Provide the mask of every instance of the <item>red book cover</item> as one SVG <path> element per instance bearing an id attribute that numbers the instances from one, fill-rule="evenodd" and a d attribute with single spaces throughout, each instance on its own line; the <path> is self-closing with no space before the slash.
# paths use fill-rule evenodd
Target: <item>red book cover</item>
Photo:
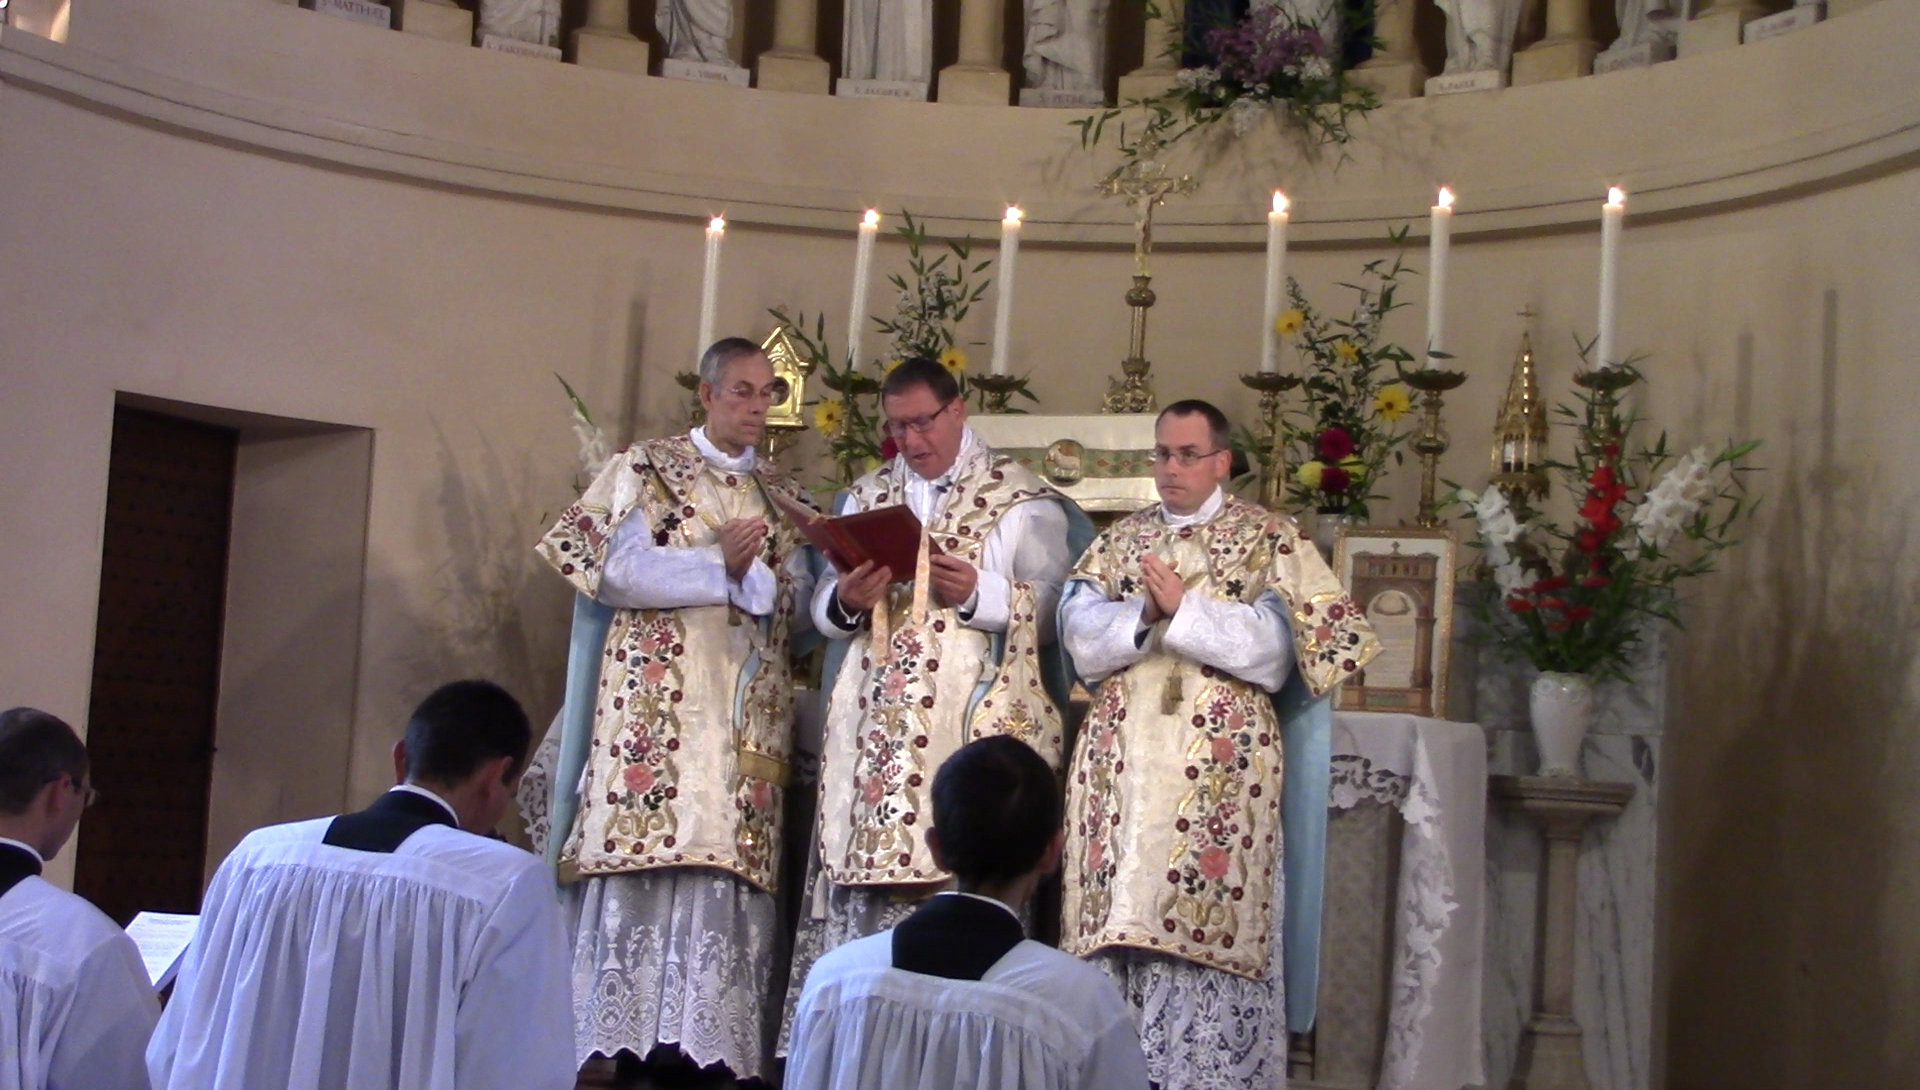
<path id="1" fill-rule="evenodd" d="M 906 505 L 897 505 L 833 517 L 819 515 L 783 496 L 772 494 L 774 502 L 812 544 L 817 548 L 844 574 L 870 559 L 891 571 L 895 581 L 912 581 L 922 524 Z M 941 550 L 930 542 L 929 555 L 938 555 Z"/>

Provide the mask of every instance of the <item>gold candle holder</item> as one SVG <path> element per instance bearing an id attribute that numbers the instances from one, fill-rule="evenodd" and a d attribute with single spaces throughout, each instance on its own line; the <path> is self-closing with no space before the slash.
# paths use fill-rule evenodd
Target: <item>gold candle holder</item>
<path id="1" fill-rule="evenodd" d="M 1121 364 L 1124 378 L 1119 380 L 1109 379 L 1110 389 L 1103 402 L 1102 411 L 1109 414 L 1153 412 L 1157 407 L 1157 399 L 1148 376 L 1151 365 L 1145 354 L 1147 311 L 1156 302 L 1156 296 L 1150 286 L 1151 275 L 1138 274 L 1133 277 L 1134 286 L 1125 294 L 1125 301 L 1131 310 L 1130 355 Z"/>
<path id="2" fill-rule="evenodd" d="M 1421 459 L 1422 471 L 1420 500 L 1417 524 L 1422 529 L 1433 529 L 1440 525 L 1436 495 L 1438 458 L 1449 448 L 1449 437 L 1443 428 L 1441 416 L 1444 392 L 1459 387 L 1466 379 L 1465 372 L 1428 368 L 1401 373 L 1400 380 L 1422 393 L 1423 422 L 1421 434 L 1413 441 L 1413 448 Z"/>
<path id="3" fill-rule="evenodd" d="M 1301 385 L 1301 376 L 1274 372 L 1259 372 L 1240 375 L 1240 382 L 1260 393 L 1260 416 L 1266 430 L 1263 439 L 1267 451 L 1262 473 L 1260 503 L 1272 510 L 1281 510 L 1285 476 L 1284 446 L 1280 424 L 1280 395 Z"/>
<path id="4" fill-rule="evenodd" d="M 1002 414 L 1007 412 L 1011 395 L 1020 385 L 1022 380 L 1010 375 L 988 373 L 968 378 L 969 385 L 979 388 L 984 393 L 982 409 L 991 414 Z"/>
<path id="5" fill-rule="evenodd" d="M 1592 396 L 1587 425 L 1597 443 L 1618 442 L 1623 434 L 1618 414 L 1619 393 L 1640 380 L 1640 372 L 1628 365 L 1579 370 L 1573 377 L 1574 384 L 1590 391 Z"/>

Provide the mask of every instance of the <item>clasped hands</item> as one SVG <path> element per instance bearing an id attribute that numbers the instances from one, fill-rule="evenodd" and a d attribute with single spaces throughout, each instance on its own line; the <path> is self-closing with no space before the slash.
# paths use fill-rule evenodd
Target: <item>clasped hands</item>
<path id="1" fill-rule="evenodd" d="M 978 571 L 974 566 L 953 556 L 938 554 L 929 557 L 929 585 L 937 603 L 943 607 L 957 607 L 968 601 L 974 594 L 978 584 Z M 847 610 L 857 613 L 873 609 L 895 578 L 889 567 L 877 567 L 870 559 L 840 577 L 836 593 L 841 604 Z"/>
<path id="2" fill-rule="evenodd" d="M 1184 581 L 1173 566 L 1156 555 L 1148 554 L 1142 560 L 1142 572 L 1147 594 L 1142 607 L 1141 622 L 1148 625 L 1173 616 L 1178 611 L 1184 595 Z"/>
<path id="3" fill-rule="evenodd" d="M 736 583 L 743 581 L 754 560 L 760 553 L 769 531 L 766 519 L 759 517 L 734 519 L 720 526 L 718 536 L 728 579 Z"/>

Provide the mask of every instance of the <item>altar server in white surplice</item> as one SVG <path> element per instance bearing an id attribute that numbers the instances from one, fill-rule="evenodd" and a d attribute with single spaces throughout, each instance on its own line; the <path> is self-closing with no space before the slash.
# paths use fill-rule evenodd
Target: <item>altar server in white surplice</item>
<path id="1" fill-rule="evenodd" d="M 941 762 L 971 738 L 1012 733 L 1057 766 L 1063 757 L 1065 674 L 1047 676 L 1059 588 L 1075 554 L 1069 531 L 1089 527 L 1077 508 L 1012 457 L 995 452 L 973 434 L 955 377 L 936 361 L 911 357 L 884 379 L 881 407 L 899 454 L 855 483 L 839 504 L 838 514 L 906 505 L 929 531 L 926 578 L 864 564 L 850 572 L 826 571 L 813 595 L 813 623 L 829 640 L 823 684 L 829 695 L 822 759 L 817 851 L 812 852 L 788 998 L 789 1013 L 814 959 L 845 941 L 885 930 L 950 879 L 926 849 L 927 787 Z"/>
<path id="2" fill-rule="evenodd" d="M 772 495 L 808 505 L 801 486 L 757 453 L 769 410 L 790 393 L 758 345 L 737 336 L 716 342 L 702 356 L 698 391 L 707 422 L 687 433 L 637 443 L 614 458 L 540 542 L 537 550 L 577 592 L 565 706 L 551 754 L 534 762 L 551 790 L 552 814 L 534 826 L 574 898 L 573 985 L 577 1058 L 612 1056 L 627 1074 L 645 1059 L 655 1081 L 666 1081 L 677 1067 L 723 1065 L 738 1078 L 765 1074 L 769 1014 L 778 995 L 780 920 L 776 909 L 792 732 L 789 627 L 813 586 L 798 532 L 773 508 Z"/>
<path id="3" fill-rule="evenodd" d="M 929 851 L 956 879 L 957 889 L 933 897 L 894 929 L 841 946 L 815 964 L 799 1003 L 785 1088 L 794 1090 L 1146 1090 L 1148 1077 L 1132 1012 L 1107 976 L 1069 955 L 1024 937 L 1018 911 L 1060 862 L 1062 802 L 1054 771 L 1031 748 L 1003 734 L 968 743 L 944 763 L 933 780 Z"/>
<path id="4" fill-rule="evenodd" d="M 29 707 L 0 712 L 0 1090 L 144 1090 L 148 1085 L 143 1052 L 160 1010 L 138 952 L 126 934 L 88 901 L 40 879 L 41 866 L 64 846 L 92 797 L 87 749 L 71 728 L 60 719 Z"/>
<path id="5" fill-rule="evenodd" d="M 1062 946 L 1110 973 L 1141 1015 L 1151 1077 L 1164 1089 L 1284 1085 L 1288 1027 L 1281 950 L 1283 732 L 1288 762 L 1296 760 L 1292 723 L 1325 712 L 1324 695 L 1377 652 L 1375 637 L 1330 570 L 1287 517 L 1224 495 L 1231 459 L 1226 418 L 1204 401 L 1183 401 L 1166 408 L 1157 420 L 1154 459 L 1161 503 L 1118 521 L 1086 550 L 1069 581 L 1061 610 L 1062 640 L 1081 676 L 1097 688 L 1069 768 Z M 1283 722 L 1271 697 L 1296 678 L 1306 708 Z"/>
<path id="6" fill-rule="evenodd" d="M 204 898 L 201 921 L 146 1056 L 156 1090 L 571 1090 L 578 1072 L 572 1059 L 563 928 L 550 873 L 536 856 L 487 835 L 507 809 L 531 744 L 531 729 L 517 701 L 489 681 L 461 681 L 438 688 L 415 710 L 394 753 L 399 785 L 361 812 L 264 828 L 248 835 L 220 866 Z"/>

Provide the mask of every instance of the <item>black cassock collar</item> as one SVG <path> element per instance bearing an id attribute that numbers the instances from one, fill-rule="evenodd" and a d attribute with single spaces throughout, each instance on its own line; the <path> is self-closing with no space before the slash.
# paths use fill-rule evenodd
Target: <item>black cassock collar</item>
<path id="1" fill-rule="evenodd" d="M 42 873 L 42 862 L 35 853 L 10 843 L 0 843 L 0 897 L 4 895 L 22 881 L 29 877 L 37 876 Z"/>
<path id="2" fill-rule="evenodd" d="M 1019 921 L 1007 908 L 970 896 L 947 894 L 934 896 L 894 929 L 892 942 L 893 966 L 899 969 L 948 979 L 978 980 L 1025 938 Z"/>
<path id="3" fill-rule="evenodd" d="M 422 828 L 435 824 L 458 828 L 457 824 L 446 808 L 435 800 L 411 791 L 395 789 L 388 792 L 363 811 L 337 816 L 329 826 L 322 842 L 328 845 L 369 852 L 392 853 L 410 836 Z"/>

